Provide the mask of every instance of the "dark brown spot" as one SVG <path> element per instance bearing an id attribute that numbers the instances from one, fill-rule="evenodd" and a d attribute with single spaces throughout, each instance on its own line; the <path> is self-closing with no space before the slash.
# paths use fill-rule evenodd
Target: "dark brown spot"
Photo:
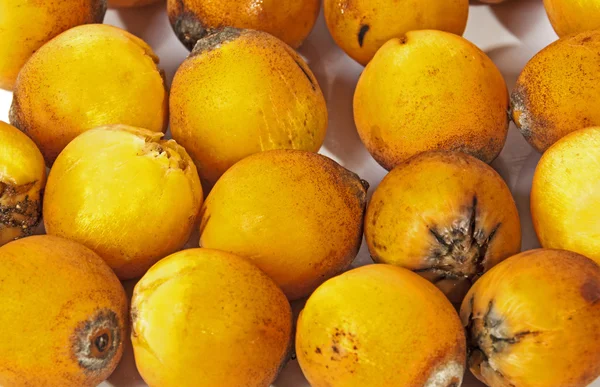
<path id="1" fill-rule="evenodd" d="M 244 32 L 244 30 L 231 27 L 222 28 L 210 30 L 202 29 L 202 32 L 198 32 L 197 38 L 191 38 L 189 39 L 191 46 L 187 48 L 192 50 L 190 57 L 200 55 L 205 52 L 210 51 L 225 44 L 233 41 L 240 37 Z"/>
<path id="2" fill-rule="evenodd" d="M 320 348 L 318 347 L 315 349 L 315 353 L 320 354 L 322 354 L 322 352 Z"/>
<path id="3" fill-rule="evenodd" d="M 337 354 L 339 354 L 339 350 L 337 346 L 335 345 L 332 346 L 332 351 L 336 353 Z"/>
<path id="4" fill-rule="evenodd" d="M 364 46 L 363 45 L 365 34 L 369 31 L 370 27 L 369 25 L 365 24 L 363 25 L 361 25 L 358 35 L 358 42 L 360 47 Z"/>
<path id="5" fill-rule="evenodd" d="M 93 373 L 105 369 L 118 352 L 122 342 L 121 331 L 121 327 L 116 313 L 108 309 L 102 309 L 89 319 L 80 323 L 75 330 L 72 340 L 71 350 L 79 365 L 86 373 Z"/>
<path id="6" fill-rule="evenodd" d="M 600 300 L 600 282 L 591 280 L 584 283 L 581 287 L 581 294 L 586 301 L 592 304 L 594 304 Z"/>
<path id="7" fill-rule="evenodd" d="M 105 14 L 107 10 L 107 5 L 108 1 L 106 0 L 93 0 L 91 6 L 91 15 L 90 22 L 93 23 L 102 23 L 104 19 Z"/>

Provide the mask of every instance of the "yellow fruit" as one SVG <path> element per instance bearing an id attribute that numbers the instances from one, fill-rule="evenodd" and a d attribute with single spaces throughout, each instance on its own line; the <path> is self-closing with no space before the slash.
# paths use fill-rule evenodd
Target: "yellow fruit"
<path id="1" fill-rule="evenodd" d="M 557 34 L 561 37 L 567 35 L 586 31 L 595 30 L 600 28 L 600 1 L 596 0 L 544 0 L 544 5 L 549 18 L 552 25 Z"/>
<path id="2" fill-rule="evenodd" d="M 365 235 L 371 256 L 375 261 L 397 265 L 417 272 L 434 283 L 454 302 L 461 302 L 469 287 L 486 271 L 501 261 L 519 252 L 521 245 L 521 231 L 518 211 L 510 192 L 504 181 L 491 167 L 477 159 L 461 153 L 429 152 L 421 154 L 398 166 L 385 177 L 373 195 L 365 216 Z"/>
<path id="3" fill-rule="evenodd" d="M 180 249 L 189 238 L 203 200 L 202 189 L 193 163 L 183 148 L 172 140 L 161 140 L 162 134 L 127 126 L 110 126 L 89 131 L 79 136 L 68 145 L 56 161 L 50 173 L 45 193 L 43 213 L 45 226 L 48 233 L 77 241 L 94 250 L 110 265 L 121 279 L 141 277 L 149 267 L 163 257 Z"/>
<path id="4" fill-rule="evenodd" d="M 39 147 L 50 166 L 63 148 L 80 133 L 99 126 L 111 124 L 124 124 L 141 127 L 157 132 L 165 131 L 167 123 L 167 95 L 161 70 L 157 67 L 158 59 L 147 44 L 140 39 L 116 27 L 96 24 L 76 27 L 58 36 L 38 50 L 24 66 L 16 83 L 10 119 L 11 123 L 29 135 Z"/>
<path id="5" fill-rule="evenodd" d="M 108 0 L 109 4 L 109 6 L 117 8 L 121 8 L 138 7 L 145 6 L 159 2 L 160 0 Z"/>
<path id="6" fill-rule="evenodd" d="M 282 40 L 296 49 L 310 33 L 316 21 L 320 8 L 321 0 L 178 0 L 167 0 L 168 16 L 174 31 L 182 43 L 191 51 L 198 40 L 211 34 L 217 29 L 225 27 L 233 27 L 264 31 Z"/>
<path id="7" fill-rule="evenodd" d="M 254 154 L 239 162 L 226 172 L 214 187 L 203 206 L 200 230 L 200 246 L 228 251 L 249 259 L 274 279 L 290 299 L 298 299 L 306 296 L 325 280 L 343 271 L 354 259 L 361 244 L 363 215 L 366 202 L 367 184 L 356 175 L 326 157 L 308 152 L 293 150 L 276 150 Z"/>
<path id="8" fill-rule="evenodd" d="M 471 289 L 461 306 L 461 318 L 467 330 L 467 339 L 469 350 L 469 366 L 476 377 L 491 387 L 517 386 L 522 387 L 553 387 L 560 386 L 585 387 L 600 375 L 600 279 L 600 267 L 592 261 L 576 253 L 556 250 L 534 250 L 519 254 L 504 261 L 482 276 Z"/>
<path id="9" fill-rule="evenodd" d="M 464 32 L 468 18 L 469 6 L 469 0 L 405 0 L 401 1 L 393 0 L 324 0 L 324 11 L 325 19 L 332 36 L 338 45 L 351 57 L 363 65 L 367 64 L 382 45 L 392 38 L 402 38 L 408 31 L 429 29 L 440 30 L 460 35 Z"/>
<path id="10" fill-rule="evenodd" d="M 171 119 L 171 129 L 174 138 L 188 150 L 196 163 L 201 179 L 211 187 L 225 171 L 238 161 L 251 154 L 266 150 L 288 148 L 317 152 L 324 141 L 328 119 L 325 101 L 316 79 L 302 58 L 281 41 L 263 32 L 227 28 L 201 40 L 190 56 L 177 71 L 172 85 L 170 101 Z"/>
<path id="11" fill-rule="evenodd" d="M 274 381 L 287 355 L 291 339 L 292 320 L 291 309 L 284 295 L 274 282 L 252 264 L 232 254 L 209 249 L 191 249 L 174 254 L 162 260 L 150 269 L 135 287 L 132 303 L 132 339 L 137 367 L 149 387 L 189 387 L 268 386 Z"/>
<path id="12" fill-rule="evenodd" d="M 41 211 L 41 190 L 45 187 L 46 173 L 43 157 L 37 147 L 28 137 L 12 126 L 0 121 L 0 246 L 12 240 L 25 236 L 30 235 L 40 219 Z"/>
<path id="13" fill-rule="evenodd" d="M 511 97 L 512 113 L 513 120 L 528 142 L 539 152 L 543 152 L 561 138 L 573 131 L 600 124 L 600 111 L 594 102 L 600 98 L 600 85 L 595 74 L 600 74 L 600 31 L 592 31 L 562 38 L 548 46 L 532 58 L 521 73 Z"/>
<path id="14" fill-rule="evenodd" d="M 4 334 L 0 344 L 0 385 L 7 387 L 29 386 L 74 387 L 96 386 L 110 375 L 120 360 L 123 350 L 122 341 L 126 334 L 128 321 L 126 296 L 121 284 L 107 265 L 92 251 L 74 242 L 51 236 L 34 236 L 12 242 L 0 248 L 0 325 Z"/>
<path id="15" fill-rule="evenodd" d="M 319 287 L 310 297 L 299 317 L 296 336 L 296 351 L 299 363 L 312 387 L 416 386 L 439 387 L 460 386 L 464 373 L 465 355 L 465 336 L 458 317 L 453 307 L 439 290 L 427 281 L 407 270 L 389 265 L 378 264 L 361 267 L 329 280 Z"/>
<path id="16" fill-rule="evenodd" d="M 106 0 L 46 0 L 42 1 L 22 0 L 0 0 L 0 27 L 2 44 L 0 44 L 0 88 L 11 90 L 14 86 L 19 71 L 31 55 L 44 44 L 60 33 L 78 25 L 90 23 L 102 23 L 106 9 Z"/>
<path id="17" fill-rule="evenodd" d="M 499 154 L 505 142 L 508 128 L 508 94 L 502 75 L 491 60 L 478 48 L 460 36 L 440 31 L 412 31 L 401 39 L 392 39 L 381 48 L 360 77 L 354 97 L 354 117 L 360 137 L 371 154 L 384 167 L 389 170 L 416 154 L 430 150 L 449 150 L 467 153 L 489 163 Z"/>

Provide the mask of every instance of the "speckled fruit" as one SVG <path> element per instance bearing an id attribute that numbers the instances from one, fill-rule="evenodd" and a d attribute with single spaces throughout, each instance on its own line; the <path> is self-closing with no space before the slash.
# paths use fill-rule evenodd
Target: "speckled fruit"
<path id="1" fill-rule="evenodd" d="M 476 377 L 491 387 L 551 387 L 562 386 L 585 387 L 600 375 L 600 267 L 591 260 L 576 253 L 558 250 L 533 250 L 509 258 L 492 269 L 476 282 L 466 297 L 461 308 L 461 319 L 466 328 L 469 354 L 468 363 Z"/>
<path id="2" fill-rule="evenodd" d="M 110 7 L 119 8 L 128 8 L 145 6 L 156 3 L 157 3 L 163 0 L 108 0 L 108 3 Z"/>
<path id="3" fill-rule="evenodd" d="M 557 34 L 562 37 L 570 34 L 600 29 L 600 1 L 596 0 L 544 0 L 544 5 L 549 18 L 552 25 Z"/>
<path id="4" fill-rule="evenodd" d="M 388 41 L 377 53 L 360 77 L 354 97 L 354 117 L 359 134 L 364 144 L 376 160 L 388 170 L 418 153 L 430 150 L 443 150 L 462 151 L 489 163 L 499 154 L 505 142 L 508 128 L 508 94 L 502 75 L 491 60 L 477 47 L 461 37 L 447 32 L 426 30 L 409 32 L 405 37 Z"/>
<path id="5" fill-rule="evenodd" d="M 315 77 L 302 58 L 288 46 L 278 39 L 264 32 L 227 28 L 199 41 L 191 55 L 179 68 L 174 79 L 170 95 L 171 129 L 174 138 L 187 149 L 196 163 L 201 179 L 211 187 L 225 171 L 238 161 L 251 154 L 266 150 L 287 148 L 317 152 L 324 141 L 328 120 L 326 103 Z"/>
<path id="6" fill-rule="evenodd" d="M 122 286 L 110 268 L 92 251 L 74 242 L 51 236 L 33 236 L 9 243 L 0 248 L 0 325 L 4 334 L 0 344 L 0 385 L 8 387 L 46 386 L 51 387 L 94 387 L 110 376 L 120 359 L 123 351 L 122 342 L 127 330 L 127 300 Z"/>

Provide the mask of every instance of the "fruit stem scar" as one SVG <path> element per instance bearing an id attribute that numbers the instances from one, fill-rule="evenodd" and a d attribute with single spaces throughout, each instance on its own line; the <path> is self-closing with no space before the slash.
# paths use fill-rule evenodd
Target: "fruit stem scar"
<path id="1" fill-rule="evenodd" d="M 364 25 L 361 25 L 358 35 L 358 42 L 360 47 L 362 47 L 364 42 L 364 38 L 367 32 L 369 31 L 370 27 L 370 26 L 366 24 L 362 24 Z"/>

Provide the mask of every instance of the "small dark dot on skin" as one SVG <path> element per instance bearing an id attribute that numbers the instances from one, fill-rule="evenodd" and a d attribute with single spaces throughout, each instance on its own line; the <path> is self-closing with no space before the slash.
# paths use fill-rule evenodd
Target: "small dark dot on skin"
<path id="1" fill-rule="evenodd" d="M 338 350 L 337 346 L 333 345 L 335 346 L 332 346 L 332 348 L 333 352 L 338 353 L 339 353 L 339 348 Z"/>
<path id="2" fill-rule="evenodd" d="M 318 346 L 315 350 L 315 353 L 320 354 L 323 352 L 321 350 Z"/>
<path id="3" fill-rule="evenodd" d="M 99 352 L 104 352 L 108 346 L 109 339 L 108 334 L 105 333 L 95 339 L 94 343 Z"/>

